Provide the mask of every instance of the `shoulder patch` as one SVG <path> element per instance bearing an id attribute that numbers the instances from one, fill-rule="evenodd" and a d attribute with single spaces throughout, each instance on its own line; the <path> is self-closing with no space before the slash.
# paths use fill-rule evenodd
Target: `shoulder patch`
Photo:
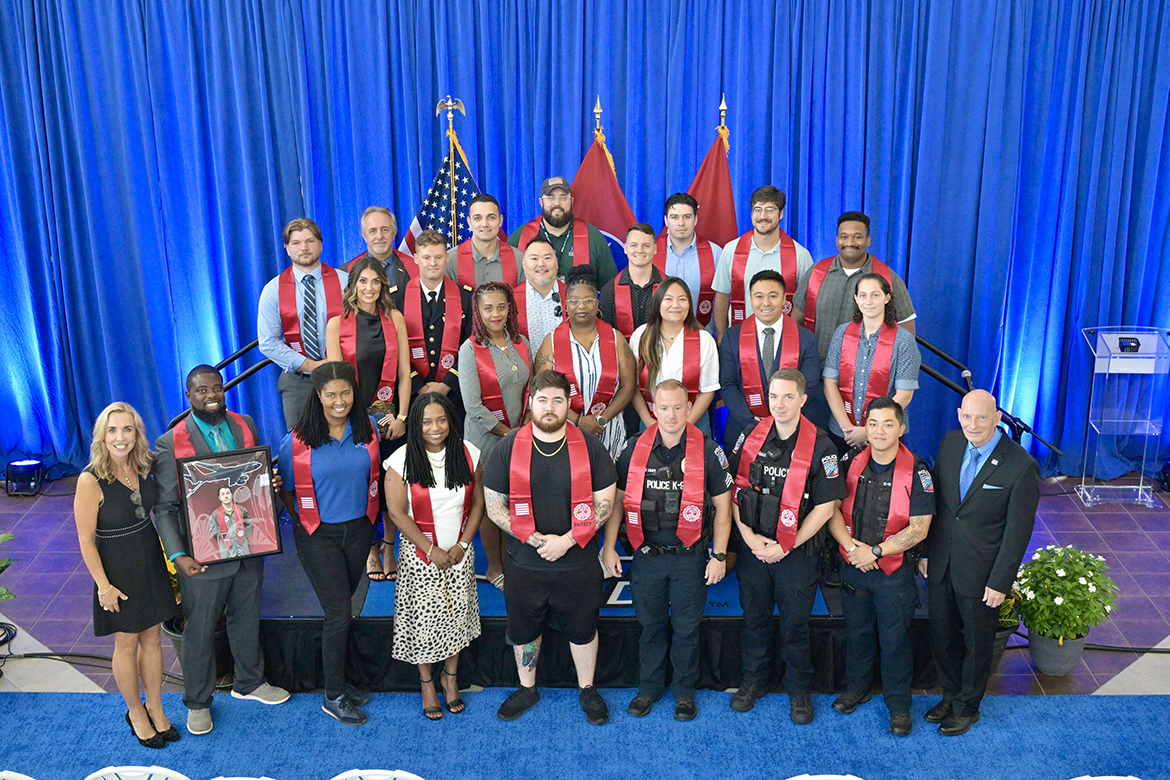
<path id="1" fill-rule="evenodd" d="M 733 449 L 733 453 L 738 453 L 741 449 L 746 438 L 746 433 L 741 433 Z"/>
<path id="2" fill-rule="evenodd" d="M 721 467 L 725 469 L 729 469 L 729 463 L 723 449 L 720 445 L 716 444 L 714 448 L 715 455 Z"/>
<path id="3" fill-rule="evenodd" d="M 614 459 L 615 461 L 620 460 L 628 445 L 629 445 L 630 439 L 628 439 L 622 443 Z"/>
<path id="4" fill-rule="evenodd" d="M 931 476 L 928 470 L 920 469 L 918 472 L 919 477 L 923 490 L 928 493 L 933 493 L 934 489 Z"/>
<path id="5" fill-rule="evenodd" d="M 822 465 L 828 478 L 836 478 L 839 474 L 839 468 L 838 459 L 836 454 L 831 454 L 822 458 Z"/>

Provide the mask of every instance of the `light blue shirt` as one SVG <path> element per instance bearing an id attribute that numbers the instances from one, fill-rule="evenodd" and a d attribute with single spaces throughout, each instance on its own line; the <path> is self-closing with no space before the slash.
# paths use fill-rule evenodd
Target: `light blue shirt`
<path id="1" fill-rule="evenodd" d="M 289 347 L 284 337 L 279 304 L 279 276 L 268 281 L 262 291 L 258 305 L 257 324 L 260 352 L 287 372 L 297 372 L 307 358 Z M 293 276 L 296 283 L 296 304 L 298 316 L 303 315 L 303 278 L 310 275 L 315 279 L 316 287 L 318 344 L 324 358 L 326 343 L 325 335 L 328 318 L 325 289 L 320 263 L 312 272 L 306 272 L 293 265 Z M 340 286 L 344 289 L 349 275 L 343 270 L 337 269 Z"/>
<path id="2" fill-rule="evenodd" d="M 697 236 L 693 236 L 690 244 L 680 255 L 676 254 L 668 233 L 666 244 L 665 275 L 679 277 L 685 281 L 691 291 L 693 313 L 698 313 L 699 296 L 701 291 L 701 276 L 697 245 Z M 713 265 L 717 266 L 721 256 L 722 248 L 711 241 L 712 259 Z"/>
<path id="3" fill-rule="evenodd" d="M 991 439 L 985 444 L 980 447 L 976 448 L 969 441 L 965 448 L 964 455 L 961 463 L 960 472 L 960 476 L 964 471 L 970 462 L 973 452 L 977 451 L 980 456 L 979 472 L 985 467 L 993 450 L 998 444 L 1003 434 L 1002 430 L 997 427 Z M 977 471 L 975 476 L 977 479 L 979 471 Z"/>

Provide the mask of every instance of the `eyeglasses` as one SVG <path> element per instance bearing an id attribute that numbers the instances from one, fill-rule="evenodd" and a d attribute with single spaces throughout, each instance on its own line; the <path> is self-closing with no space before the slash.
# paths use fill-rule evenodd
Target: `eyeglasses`
<path id="1" fill-rule="evenodd" d="M 579 306 L 593 304 L 597 304 L 597 298 L 587 298 L 583 299 L 577 298 L 569 298 L 566 302 L 567 306 L 571 308 L 575 308 Z"/>
<path id="2" fill-rule="evenodd" d="M 140 520 L 145 519 L 145 511 L 142 505 L 142 497 L 139 489 L 133 489 L 130 494 L 130 498 L 131 502 L 135 507 L 134 513 L 136 518 Z"/>
<path id="3" fill-rule="evenodd" d="M 776 215 L 780 210 L 773 206 L 762 207 L 764 206 L 756 206 L 751 211 L 752 215 L 757 216 L 761 214 L 765 214 L 771 216 Z"/>

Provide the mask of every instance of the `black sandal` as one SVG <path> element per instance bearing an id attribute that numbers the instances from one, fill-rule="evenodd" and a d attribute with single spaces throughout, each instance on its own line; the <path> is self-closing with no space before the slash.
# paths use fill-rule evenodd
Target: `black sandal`
<path id="1" fill-rule="evenodd" d="M 459 694 L 457 688 L 456 698 L 452 699 L 447 695 L 444 688 L 444 697 L 447 699 L 446 706 L 447 711 L 453 714 L 459 714 L 463 712 L 465 707 L 464 703 Z M 442 676 L 454 677 L 457 675 L 447 672 L 444 668 L 440 668 L 440 685 Z"/>
<path id="2" fill-rule="evenodd" d="M 389 547 L 394 567 L 390 572 L 384 572 L 384 581 L 395 582 L 397 578 L 397 562 L 395 557 L 394 559 L 394 542 L 383 539 L 380 543 L 382 547 Z"/>
<path id="3" fill-rule="evenodd" d="M 380 582 L 385 581 L 386 577 L 383 570 L 383 564 L 381 552 L 382 544 L 376 542 L 371 548 L 367 558 L 367 577 L 374 582 Z M 371 558 L 376 558 L 377 562 L 375 567 Z"/>
<path id="4" fill-rule="evenodd" d="M 429 720 L 438 722 L 442 717 L 442 707 L 439 706 L 423 707 L 424 716 Z M 420 678 L 420 683 L 423 685 L 432 684 L 434 679 L 432 675 L 432 678 L 424 680 Z M 438 692 L 436 688 L 435 694 L 438 699 Z"/>

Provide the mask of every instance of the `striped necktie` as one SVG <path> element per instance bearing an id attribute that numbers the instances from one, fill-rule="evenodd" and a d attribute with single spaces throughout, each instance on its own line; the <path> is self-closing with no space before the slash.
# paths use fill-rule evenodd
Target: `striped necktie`
<path id="1" fill-rule="evenodd" d="M 315 278 L 311 275 L 305 275 L 303 279 L 303 311 L 301 319 L 301 328 L 306 357 L 313 360 L 320 360 L 321 356 L 318 332 L 318 322 Z"/>

